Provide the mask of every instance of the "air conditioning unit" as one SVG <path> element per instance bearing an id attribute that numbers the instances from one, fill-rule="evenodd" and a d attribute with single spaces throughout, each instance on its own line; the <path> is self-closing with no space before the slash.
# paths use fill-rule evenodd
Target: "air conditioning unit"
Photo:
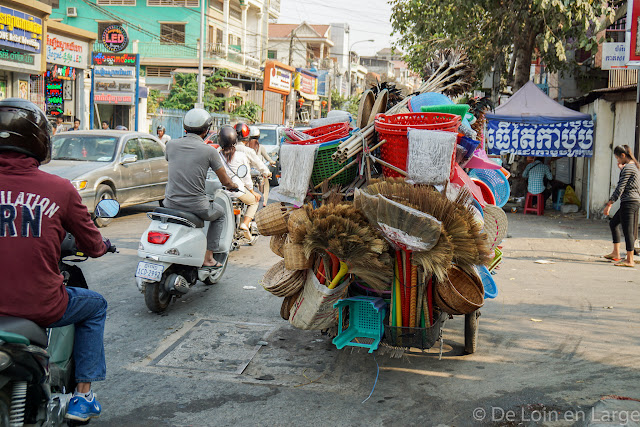
<path id="1" fill-rule="evenodd" d="M 69 17 L 76 17 L 78 16 L 76 7 L 67 7 L 66 10 L 66 16 Z"/>

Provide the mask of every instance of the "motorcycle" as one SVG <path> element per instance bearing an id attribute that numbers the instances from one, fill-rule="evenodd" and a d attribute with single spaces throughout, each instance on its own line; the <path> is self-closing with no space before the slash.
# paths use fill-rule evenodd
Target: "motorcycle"
<path id="1" fill-rule="evenodd" d="M 234 210 L 234 203 L 214 173 L 210 170 L 207 176 L 205 190 L 210 199 L 224 210 L 222 230 L 219 246 L 220 251 L 214 254 L 215 260 L 223 265 L 218 268 L 206 267 L 202 266 L 206 250 L 208 228 L 210 223 L 191 213 L 162 207 L 148 213 L 151 223 L 141 237 L 137 254 L 142 259 L 138 264 L 135 275 L 136 285 L 145 298 L 145 303 L 151 311 L 159 313 L 165 311 L 173 299 L 183 297 L 199 280 L 206 285 L 213 285 L 219 282 L 226 269 L 230 252 L 240 245 L 237 236 L 238 216 L 242 213 L 242 209 Z M 248 171 L 245 166 L 240 166 L 237 175 L 242 179 Z"/>
<path id="2" fill-rule="evenodd" d="M 25 424 L 44 426 L 77 425 L 86 424 L 64 419 L 68 405 L 76 386 L 74 372 L 73 348 L 74 342 L 74 325 L 56 328 L 44 329 L 29 320 L 15 317 L 0 317 L 0 426 L 21 426 Z M 66 286 L 87 288 L 87 283 L 82 270 L 70 262 L 82 262 L 88 258 L 76 248 L 74 236 L 67 233 L 61 247 L 60 269 Z M 114 218 L 119 211 L 119 203 L 109 198 L 99 202 L 95 210 L 96 217 L 107 218 Z M 109 252 L 117 251 L 113 245 Z"/>

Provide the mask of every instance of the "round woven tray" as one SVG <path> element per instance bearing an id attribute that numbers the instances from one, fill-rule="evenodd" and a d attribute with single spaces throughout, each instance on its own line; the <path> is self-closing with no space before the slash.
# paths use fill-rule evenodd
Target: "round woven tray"
<path id="1" fill-rule="evenodd" d="M 290 311 L 294 304 L 297 299 L 302 291 L 302 290 L 297 291 L 295 294 L 284 298 L 282 303 L 280 312 L 281 316 L 284 320 L 288 320 L 289 319 Z"/>
<path id="2" fill-rule="evenodd" d="M 282 251 L 287 239 L 287 234 L 283 234 L 281 235 L 275 235 L 271 237 L 270 242 L 270 249 L 271 249 L 273 253 L 282 258 L 284 258 L 284 255 Z"/>
<path id="3" fill-rule="evenodd" d="M 303 287 L 306 277 L 306 271 L 304 270 L 294 271 L 286 269 L 284 260 L 281 260 L 269 269 L 262 278 L 261 283 L 264 289 L 279 297 L 285 297 L 293 295 Z"/>
<path id="4" fill-rule="evenodd" d="M 255 220 L 259 233 L 265 236 L 269 236 L 285 234 L 288 230 L 287 223 L 290 209 L 283 203 L 272 203 L 261 209 L 256 213 Z"/>
<path id="5" fill-rule="evenodd" d="M 448 281 L 441 283 L 437 283 L 435 289 L 435 299 L 436 303 L 442 310 L 451 314 L 468 314 L 480 308 L 483 304 L 484 290 L 480 278 L 474 273 L 470 274 L 464 271 L 457 266 L 453 266 L 448 273 Z"/>
<path id="6" fill-rule="evenodd" d="M 293 243 L 302 243 L 307 233 L 308 228 L 312 225 L 310 220 L 304 207 L 299 209 L 295 209 L 290 212 L 288 222 L 288 229 L 290 238 Z"/>
<path id="7" fill-rule="evenodd" d="M 307 258 L 304 253 L 304 249 L 302 244 L 297 243 L 287 242 L 283 247 L 282 251 L 284 256 L 285 268 L 289 270 L 305 270 L 311 268 L 313 264 L 313 257 Z"/>

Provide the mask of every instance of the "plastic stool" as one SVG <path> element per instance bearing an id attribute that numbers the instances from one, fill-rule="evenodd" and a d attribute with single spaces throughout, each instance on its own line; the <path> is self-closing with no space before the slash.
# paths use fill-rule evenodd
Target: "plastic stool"
<path id="1" fill-rule="evenodd" d="M 539 216 L 544 214 L 544 204 L 543 197 L 542 193 L 536 194 L 527 193 L 525 201 L 525 205 L 523 210 L 523 214 L 531 213 L 535 213 Z M 537 206 L 533 208 L 533 202 L 535 197 L 537 197 Z"/>
<path id="2" fill-rule="evenodd" d="M 558 189 L 557 191 L 557 195 L 556 202 L 553 203 L 553 207 L 556 211 L 560 211 L 563 204 L 564 195 L 565 193 L 565 189 Z"/>
<path id="3" fill-rule="evenodd" d="M 364 347 L 369 349 L 369 353 L 373 353 L 377 349 L 384 332 L 383 320 L 386 312 L 386 304 L 383 298 L 359 296 L 340 300 L 334 303 L 334 308 L 339 308 L 338 334 L 332 341 L 339 350 L 346 346 Z M 349 326 L 344 330 L 344 312 L 347 307 L 349 311 Z"/>

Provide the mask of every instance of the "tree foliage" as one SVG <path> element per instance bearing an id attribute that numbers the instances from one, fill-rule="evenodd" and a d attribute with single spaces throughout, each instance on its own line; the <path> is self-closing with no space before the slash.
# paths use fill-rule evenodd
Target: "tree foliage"
<path id="1" fill-rule="evenodd" d="M 612 21 L 615 12 L 606 0 L 390 0 L 392 8 L 392 22 L 394 33 L 400 36 L 396 45 L 407 52 L 406 60 L 415 72 L 421 72 L 423 65 L 436 53 L 445 48 L 462 47 L 467 53 L 480 76 L 491 69 L 506 70 L 509 76 L 514 75 L 513 89 L 517 89 L 528 81 L 530 67 L 534 53 L 539 53 L 544 64 L 552 71 L 570 70 L 577 65 L 570 52 L 580 49 L 594 53 L 598 45 L 597 34 L 601 27 Z"/>
<path id="2" fill-rule="evenodd" d="M 233 116 L 245 117 L 253 122 L 260 122 L 260 114 L 262 110 L 262 107 L 256 103 L 250 101 L 246 101 L 240 106 L 235 109 L 232 113 Z"/>
<path id="3" fill-rule="evenodd" d="M 355 117 L 357 116 L 358 109 L 359 103 L 359 95 L 354 95 L 350 97 L 341 95 L 339 91 L 334 88 L 331 92 L 331 108 L 334 110 L 342 110 L 347 111 Z"/>
<path id="4" fill-rule="evenodd" d="M 173 109 L 188 110 L 192 109 L 197 101 L 198 93 L 197 74 L 175 74 L 169 95 L 160 103 L 160 107 Z M 223 69 L 219 69 L 211 76 L 205 78 L 205 83 L 203 99 L 205 109 L 210 112 L 217 112 L 223 110 L 225 104 L 230 98 L 216 96 L 214 92 L 220 88 L 225 88 L 232 85 L 224 79 L 228 74 L 228 70 Z"/>

